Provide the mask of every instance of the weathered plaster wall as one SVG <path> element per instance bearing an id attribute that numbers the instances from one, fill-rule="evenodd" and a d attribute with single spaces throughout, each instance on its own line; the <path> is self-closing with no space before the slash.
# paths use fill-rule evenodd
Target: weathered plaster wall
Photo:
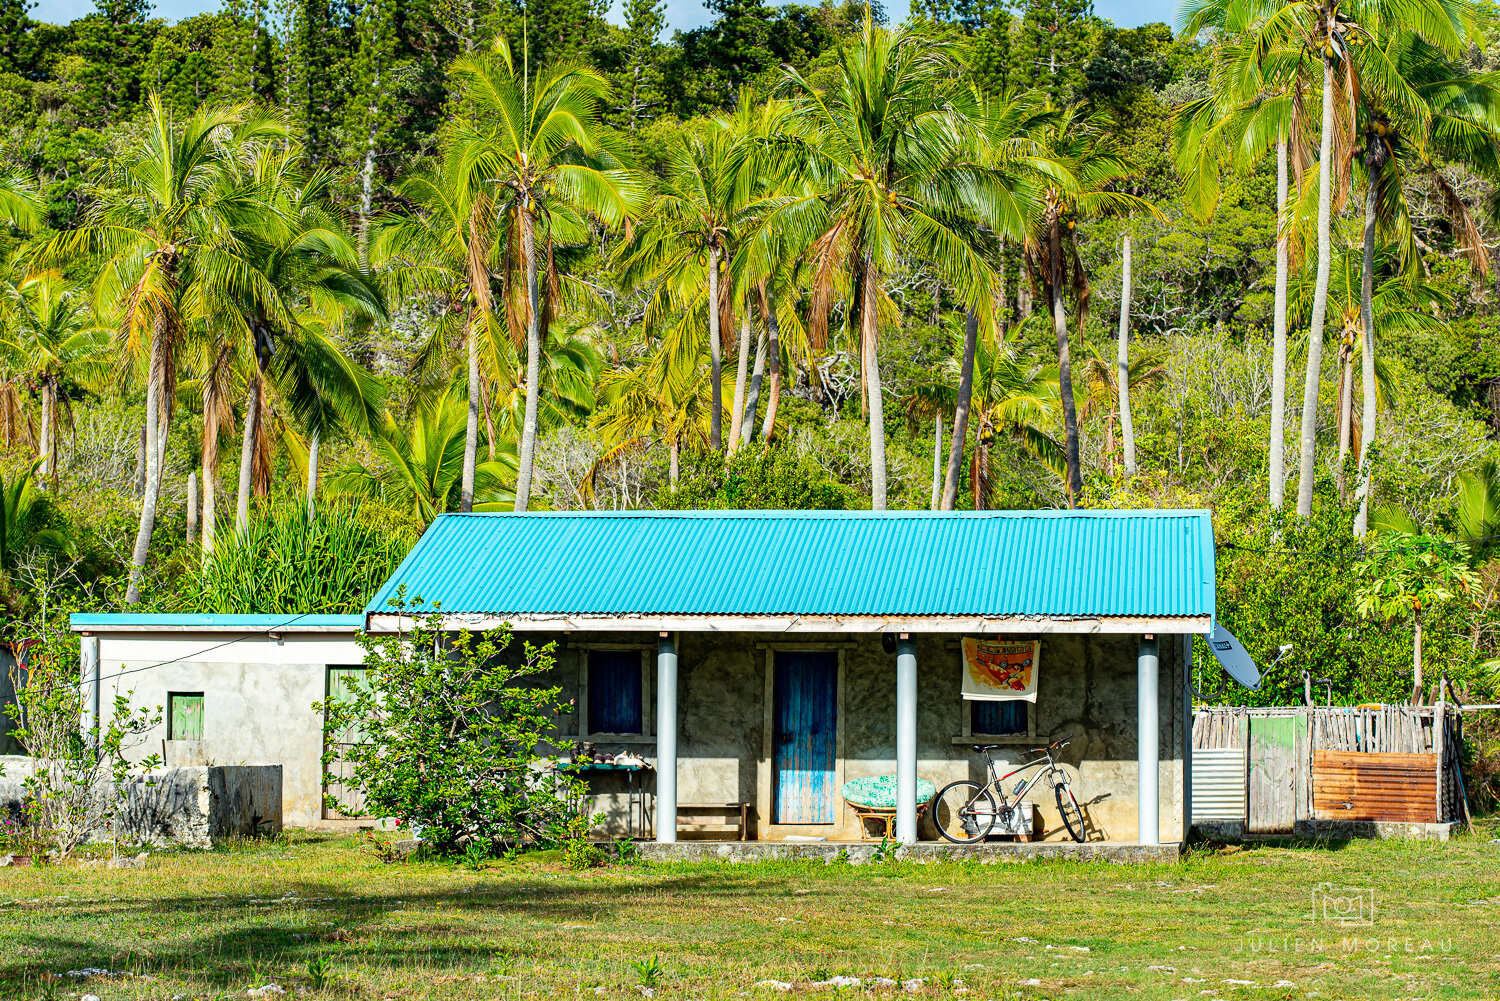
<path id="1" fill-rule="evenodd" d="M 280 641 L 258 634 L 237 638 L 219 633 L 116 634 L 100 634 L 101 704 L 107 708 L 117 694 L 130 694 L 132 704 L 162 708 L 164 719 L 133 752 L 134 760 L 165 751 L 167 766 L 275 764 L 282 766 L 282 818 L 289 826 L 316 826 L 322 823 L 322 717 L 310 707 L 325 697 L 327 665 L 360 665 L 364 653 L 351 634 L 283 633 Z M 168 741 L 165 714 L 170 691 L 204 693 L 203 741 Z M 177 662 L 149 667 L 171 659 Z"/>
<path id="2" fill-rule="evenodd" d="M 838 824 L 797 827 L 769 825 L 772 780 L 769 759 L 770 656 L 774 650 L 834 649 L 841 655 L 838 784 L 859 776 L 894 773 L 895 657 L 884 652 L 878 636 L 812 636 L 793 640 L 752 635 L 682 634 L 679 638 L 679 802 L 688 803 L 743 801 L 755 804 L 758 837 L 778 839 L 790 835 L 854 838 L 859 834 L 852 814 L 840 804 Z M 1054 735 L 1075 734 L 1063 757 L 1094 838 L 1134 842 L 1137 832 L 1137 637 L 1125 635 L 1050 635 L 1042 637 L 1038 700 L 1034 711 L 1036 738 L 1013 738 L 995 755 L 997 761 L 1021 762 L 1020 753 Z M 938 787 L 961 778 L 983 779 L 983 764 L 963 730 L 968 708 L 960 697 L 961 653 L 956 638 L 921 636 L 918 643 L 918 773 Z M 1179 637 L 1161 636 L 1159 681 L 1160 831 L 1164 841 L 1182 838 L 1182 669 Z M 565 699 L 578 697 L 584 653 L 592 644 L 630 642 L 654 652 L 655 636 L 571 636 L 558 636 L 557 669 L 538 683 L 560 685 Z M 625 816 L 622 776 L 595 777 L 596 807 L 609 818 L 607 830 L 622 834 Z M 633 750 L 655 763 L 654 737 L 639 742 L 595 740 L 601 753 Z M 1061 827 L 1050 791 L 1039 788 L 1032 792 L 1048 829 Z M 577 735 L 577 717 L 563 724 L 568 736 Z M 924 823 L 923 837 L 937 837 Z M 654 690 L 645 693 L 654 711 Z"/>
<path id="3" fill-rule="evenodd" d="M 93 837 L 102 841 L 117 836 L 129 844 L 174 845 L 208 849 L 213 838 L 273 833 L 282 830 L 282 768 L 278 765 L 177 767 L 130 775 L 125 782 L 116 830 L 95 830 Z M 0 757 L 0 814 L 20 819 L 26 797 L 25 780 L 43 765 L 32 757 Z M 101 803 L 116 794 L 111 779 L 94 787 Z"/>

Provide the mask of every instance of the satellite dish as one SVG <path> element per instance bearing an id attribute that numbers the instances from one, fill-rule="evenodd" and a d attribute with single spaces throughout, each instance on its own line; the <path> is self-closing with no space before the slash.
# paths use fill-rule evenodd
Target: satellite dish
<path id="1" fill-rule="evenodd" d="M 1242 685 L 1252 690 L 1258 690 L 1261 682 L 1260 672 L 1240 641 L 1221 624 L 1216 626 L 1214 632 L 1206 637 L 1209 646 L 1218 662 L 1229 675 Z"/>

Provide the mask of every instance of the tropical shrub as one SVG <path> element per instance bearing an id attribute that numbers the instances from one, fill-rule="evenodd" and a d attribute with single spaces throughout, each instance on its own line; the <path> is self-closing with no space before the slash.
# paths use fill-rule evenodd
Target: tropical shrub
<path id="1" fill-rule="evenodd" d="M 527 642 L 514 651 L 508 628 L 492 633 L 443 633 L 435 615 L 419 616 L 411 631 L 364 637 L 366 680 L 345 696 L 312 707 L 326 715 L 330 732 L 357 734 L 358 741 L 330 747 L 322 761 L 333 787 L 355 790 L 364 797 L 358 809 L 330 794 L 328 804 L 346 813 L 358 812 L 398 818 L 437 852 L 454 855 L 485 848 L 492 854 L 525 846 L 558 846 L 575 839 L 581 823 L 582 782 L 558 773 L 559 756 L 572 745 L 556 736 L 558 718 L 572 712 L 572 704 L 560 702 L 560 688 L 527 685 L 554 666 L 553 644 L 538 648 Z"/>
<path id="2" fill-rule="evenodd" d="M 744 448 L 729 457 L 711 454 L 697 457 L 689 461 L 675 491 L 663 488 L 657 499 L 658 507 L 670 509 L 845 509 L 853 500 L 852 491 L 832 479 L 807 455 L 788 447 L 762 443 Z"/>

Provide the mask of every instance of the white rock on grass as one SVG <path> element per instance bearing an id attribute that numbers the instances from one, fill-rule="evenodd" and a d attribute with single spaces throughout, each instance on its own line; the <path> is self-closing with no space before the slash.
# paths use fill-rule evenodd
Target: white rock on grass
<path id="1" fill-rule="evenodd" d="M 78 1001 L 100 1001 L 97 995 L 89 994 L 84 994 Z"/>
<path id="2" fill-rule="evenodd" d="M 770 979 L 757 982 L 752 986 L 758 988 L 762 988 L 780 992 L 788 992 L 792 990 L 792 983 Z"/>
<path id="3" fill-rule="evenodd" d="M 833 987 L 837 988 L 854 987 L 860 986 L 863 982 L 860 978 L 844 976 L 836 976 L 827 980 L 813 983 L 812 986 L 819 987 Z"/>
<path id="4" fill-rule="evenodd" d="M 919 993 L 923 988 L 925 982 L 923 978 L 913 978 L 902 982 L 902 988 L 907 993 Z"/>
<path id="5" fill-rule="evenodd" d="M 1026 979 L 1018 980 L 1017 983 L 1026 986 L 1039 986 L 1042 982 L 1036 978 L 1028 978 Z"/>
<path id="6" fill-rule="evenodd" d="M 269 983 L 257 988 L 247 989 L 246 993 L 250 998 L 264 999 L 268 998 L 279 997 L 286 994 L 286 990 L 279 985 L 274 983 Z"/>

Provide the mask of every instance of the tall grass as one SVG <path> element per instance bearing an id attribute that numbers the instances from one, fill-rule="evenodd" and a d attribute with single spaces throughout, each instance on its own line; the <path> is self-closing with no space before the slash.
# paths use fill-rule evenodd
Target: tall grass
<path id="1" fill-rule="evenodd" d="M 243 533 L 221 533 L 215 555 L 206 565 L 186 576 L 179 590 L 179 609 L 186 612 L 290 614 L 301 613 L 348 614 L 361 610 L 382 583 L 389 578 L 414 541 L 414 533 L 383 523 L 385 519 L 363 517 L 358 502 L 327 504 L 311 520 L 298 504 L 274 508 L 256 517 Z"/>

